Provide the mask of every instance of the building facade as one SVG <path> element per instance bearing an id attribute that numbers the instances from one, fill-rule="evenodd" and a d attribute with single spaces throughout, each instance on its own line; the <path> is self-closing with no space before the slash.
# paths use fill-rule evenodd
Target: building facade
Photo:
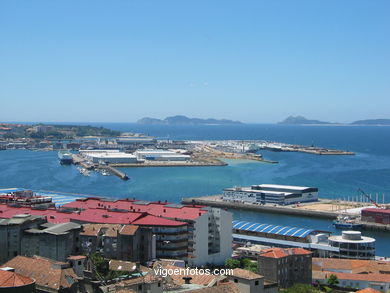
<path id="1" fill-rule="evenodd" d="M 312 284 L 312 257 L 310 251 L 300 248 L 271 248 L 262 251 L 258 258 L 258 271 L 260 275 L 263 275 L 266 280 L 278 283 L 279 286 L 286 289 L 296 283 Z"/>
<path id="2" fill-rule="evenodd" d="M 253 185 L 249 187 L 236 187 L 224 189 L 223 196 L 223 200 L 237 202 L 243 202 L 261 204 L 270 204 L 285 205 L 316 201 L 318 200 L 318 188 L 310 187 L 265 184 Z"/>

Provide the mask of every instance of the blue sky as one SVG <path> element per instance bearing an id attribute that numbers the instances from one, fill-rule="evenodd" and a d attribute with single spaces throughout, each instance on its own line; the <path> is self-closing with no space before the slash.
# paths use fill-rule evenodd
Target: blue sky
<path id="1" fill-rule="evenodd" d="M 1 0 L 0 5 L 0 121 L 97 121 L 132 122 L 145 116 L 161 118 L 172 115 L 183 114 L 191 117 L 236 119 L 246 122 L 276 122 L 291 114 L 316 119 L 344 122 L 367 118 L 390 118 L 390 1 L 384 0 L 270 1 L 200 1 L 166 1 L 130 0 L 105 1 L 93 0 L 33 1 Z"/>

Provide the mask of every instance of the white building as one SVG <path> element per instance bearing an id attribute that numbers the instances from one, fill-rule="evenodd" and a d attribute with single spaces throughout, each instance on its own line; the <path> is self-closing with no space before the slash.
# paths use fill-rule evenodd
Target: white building
<path id="1" fill-rule="evenodd" d="M 347 258 L 352 259 L 375 259 L 375 240 L 374 238 L 362 236 L 360 231 L 343 231 L 341 236 L 333 236 L 329 237 L 329 245 L 333 247 L 339 248 L 339 252 L 335 252 L 331 253 L 331 257 Z"/>
<path id="2" fill-rule="evenodd" d="M 152 149 L 141 149 L 143 150 L 138 150 L 134 152 L 134 154 L 137 158 L 139 160 L 145 160 L 164 161 L 187 161 L 191 159 L 191 156 L 182 154 L 177 152 L 168 150 Z"/>
<path id="3" fill-rule="evenodd" d="M 90 161 L 94 163 L 97 163 L 102 162 L 116 164 L 137 163 L 138 161 L 136 156 L 132 154 L 121 152 L 117 150 L 84 150 L 80 150 L 80 154 L 81 154 Z"/>
<path id="4" fill-rule="evenodd" d="M 223 199 L 229 201 L 233 201 L 263 204 L 273 204 L 284 205 L 316 201 L 318 200 L 318 188 L 310 187 L 293 186 L 269 184 L 262 184 L 260 185 L 253 185 L 249 187 L 236 187 L 224 189 Z"/>

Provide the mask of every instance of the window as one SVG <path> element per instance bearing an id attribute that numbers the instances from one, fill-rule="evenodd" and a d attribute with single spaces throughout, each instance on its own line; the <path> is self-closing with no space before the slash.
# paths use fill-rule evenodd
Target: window
<path id="1" fill-rule="evenodd" d="M 138 290 L 142 290 L 142 284 L 139 284 L 138 286 Z"/>
<path id="2" fill-rule="evenodd" d="M 258 286 L 259 285 L 259 281 L 255 281 L 255 286 Z"/>
<path id="3" fill-rule="evenodd" d="M 79 259 L 78 264 L 79 265 L 81 265 L 81 261 Z"/>
<path id="4" fill-rule="evenodd" d="M 158 287 L 161 287 L 161 283 L 159 281 L 158 283 Z"/>
<path id="5" fill-rule="evenodd" d="M 238 279 L 234 279 L 234 283 L 238 283 Z"/>

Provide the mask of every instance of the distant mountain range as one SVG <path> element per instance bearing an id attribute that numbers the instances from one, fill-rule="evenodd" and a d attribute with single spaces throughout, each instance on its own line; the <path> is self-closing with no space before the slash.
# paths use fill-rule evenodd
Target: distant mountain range
<path id="1" fill-rule="evenodd" d="M 159 119 L 147 117 L 141 119 L 136 122 L 140 124 L 155 125 L 222 125 L 243 124 L 239 121 L 236 121 L 224 119 L 219 119 L 221 120 L 211 118 L 207 119 L 195 118 L 189 118 L 185 116 L 181 115 L 176 115 L 178 116 L 174 116 L 168 117 L 164 119 Z"/>
<path id="2" fill-rule="evenodd" d="M 383 126 L 387 125 L 390 126 L 390 119 L 373 119 L 361 120 L 355 121 L 351 123 L 337 123 L 314 120 L 306 119 L 305 117 L 301 116 L 289 116 L 289 117 L 282 121 L 277 124 L 294 125 L 350 125 L 375 126 Z"/>

